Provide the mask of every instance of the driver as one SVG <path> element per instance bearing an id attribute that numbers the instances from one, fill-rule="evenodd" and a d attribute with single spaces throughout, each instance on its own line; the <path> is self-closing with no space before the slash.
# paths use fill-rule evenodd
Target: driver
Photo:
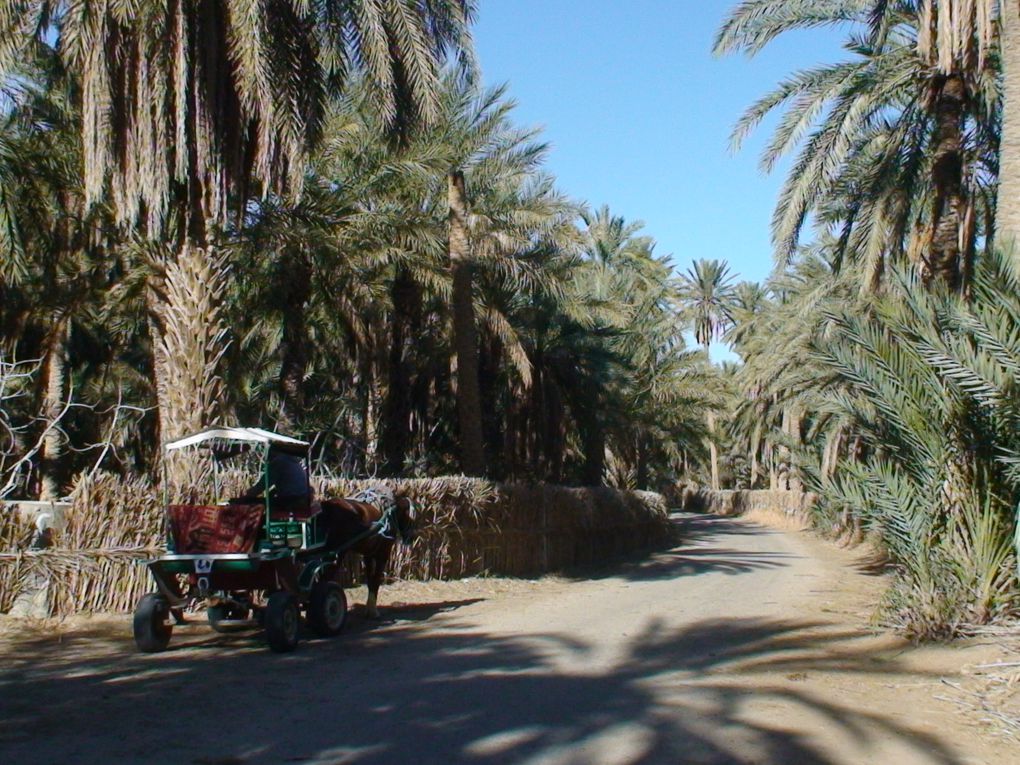
<path id="1" fill-rule="evenodd" d="M 273 511 L 288 512 L 307 511 L 313 498 L 305 461 L 301 456 L 271 449 L 268 462 L 268 473 L 270 488 L 270 498 Z M 262 498 L 265 488 L 265 481 L 260 479 L 244 493 L 243 499 L 250 500 Z"/>

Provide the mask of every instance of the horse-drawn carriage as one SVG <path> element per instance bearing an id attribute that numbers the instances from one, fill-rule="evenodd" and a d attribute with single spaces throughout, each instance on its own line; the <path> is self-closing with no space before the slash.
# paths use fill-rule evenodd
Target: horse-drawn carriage
<path id="1" fill-rule="evenodd" d="M 347 599 L 341 584 L 342 556 L 352 548 L 364 553 L 369 582 L 369 610 L 374 612 L 376 595 L 390 547 L 397 536 L 406 541 L 411 536 L 410 521 L 413 508 L 409 501 L 381 488 L 360 497 L 313 502 L 308 479 L 309 443 L 256 428 L 214 428 L 165 444 L 167 461 L 194 449 L 191 465 L 199 464 L 199 474 L 212 479 L 214 496 L 219 496 L 224 473 L 232 460 L 242 457 L 259 466 L 261 479 L 242 496 L 214 504 L 172 503 L 165 496 L 167 553 L 145 563 L 159 588 L 140 599 L 133 617 L 135 643 L 144 653 L 165 650 L 175 625 L 186 624 L 185 612 L 205 607 L 210 625 L 219 633 L 261 626 L 273 651 L 293 651 L 298 641 L 302 611 L 311 630 L 324 637 L 340 633 L 347 618 Z M 294 491 L 295 475 L 303 477 L 304 492 Z M 282 482 L 291 485 L 287 495 L 280 492 Z"/>

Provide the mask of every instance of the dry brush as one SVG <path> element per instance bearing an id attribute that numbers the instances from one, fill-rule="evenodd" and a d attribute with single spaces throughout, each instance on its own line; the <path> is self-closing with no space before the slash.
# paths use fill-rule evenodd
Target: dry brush
<path id="1" fill-rule="evenodd" d="M 534 576 L 547 572 L 598 564 L 668 542 L 672 534 L 665 499 L 659 494 L 602 488 L 571 488 L 543 485 L 505 485 L 457 476 L 375 482 L 348 480 L 320 480 L 315 483 L 318 497 L 349 496 L 368 483 L 384 483 L 407 494 L 418 507 L 418 536 L 410 547 L 398 547 L 390 568 L 393 577 L 405 579 L 453 579 L 476 575 Z M 136 562 L 160 553 L 164 538 L 162 504 L 157 487 L 145 479 L 100 475 L 78 482 L 65 528 L 56 536 L 54 547 L 39 552 L 22 549 L 30 527 L 11 513 L 0 517 L 0 612 L 7 610 L 27 577 L 42 574 L 50 580 L 50 610 L 55 617 L 86 612 L 128 612 L 151 586 L 147 571 Z M 349 581 L 356 580 L 356 566 L 349 565 Z"/>

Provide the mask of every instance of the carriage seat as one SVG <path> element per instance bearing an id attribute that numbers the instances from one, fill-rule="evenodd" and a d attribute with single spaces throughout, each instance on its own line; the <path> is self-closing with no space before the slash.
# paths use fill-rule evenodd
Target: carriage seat
<path id="1" fill-rule="evenodd" d="M 317 501 L 309 502 L 302 500 L 293 501 L 281 500 L 271 500 L 270 517 L 272 521 L 286 521 L 292 518 L 297 521 L 307 521 L 322 511 L 321 504 Z"/>
<path id="2" fill-rule="evenodd" d="M 264 516 L 264 510 L 261 504 L 197 505 L 168 505 L 169 532 L 177 554 L 211 553 L 249 553 L 254 549 Z"/>

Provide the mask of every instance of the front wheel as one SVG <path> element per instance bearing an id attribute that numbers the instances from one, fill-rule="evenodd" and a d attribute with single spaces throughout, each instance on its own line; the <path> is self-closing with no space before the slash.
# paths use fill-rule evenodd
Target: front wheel
<path id="1" fill-rule="evenodd" d="M 295 596 L 285 591 L 277 591 L 270 596 L 266 607 L 264 616 L 266 635 L 270 648 L 276 652 L 290 652 L 296 648 L 298 640 L 299 619 L 298 602 Z"/>
<path id="2" fill-rule="evenodd" d="M 168 621 L 170 614 L 170 607 L 167 598 L 159 593 L 149 593 L 142 597 L 135 609 L 133 620 L 133 631 L 136 644 L 141 651 L 147 653 L 159 652 L 165 650 L 168 645 L 172 632 L 173 627 Z"/>
<path id="3" fill-rule="evenodd" d="M 323 637 L 330 637 L 339 633 L 343 628 L 346 622 L 347 612 L 347 601 L 343 588 L 335 582 L 329 581 L 321 581 L 316 583 L 312 590 L 307 613 L 309 625 L 316 634 Z"/>

